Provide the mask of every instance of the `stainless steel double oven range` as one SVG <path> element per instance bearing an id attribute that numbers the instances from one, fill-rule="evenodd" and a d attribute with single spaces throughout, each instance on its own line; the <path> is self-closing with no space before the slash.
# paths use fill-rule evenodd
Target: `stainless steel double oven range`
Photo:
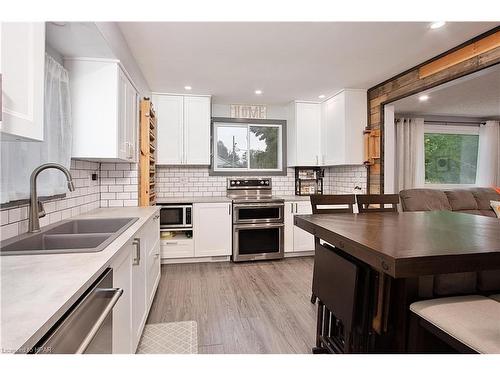
<path id="1" fill-rule="evenodd" d="M 284 257 L 284 200 L 272 198 L 272 180 L 268 178 L 244 178 L 240 179 L 227 179 L 227 196 L 232 199 L 233 211 L 233 253 L 232 258 L 234 262 L 257 260 L 279 259 Z"/>

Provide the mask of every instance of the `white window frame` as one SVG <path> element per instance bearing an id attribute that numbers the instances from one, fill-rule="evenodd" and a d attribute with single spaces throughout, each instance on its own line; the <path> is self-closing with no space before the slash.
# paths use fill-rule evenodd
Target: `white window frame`
<path id="1" fill-rule="evenodd" d="M 424 124 L 424 140 L 425 138 L 425 134 L 433 133 L 436 134 L 446 134 L 469 135 L 479 135 L 479 126 L 470 125 L 468 126 L 453 125 L 439 124 Z M 469 188 L 476 187 L 478 184 L 437 184 L 427 183 L 425 180 L 425 164 L 424 166 L 424 181 L 421 181 L 421 185 L 427 188 L 436 189 L 452 189 Z M 425 159 L 425 149 L 424 151 L 424 161 Z"/>
<path id="2" fill-rule="evenodd" d="M 278 173 L 282 173 L 284 169 L 282 157 L 283 151 L 283 126 L 280 124 L 260 124 L 249 122 L 245 123 L 216 122 L 213 126 L 213 155 L 212 157 L 213 171 L 217 173 L 222 173 L 220 172 L 229 173 L 227 172 L 242 173 L 240 172 L 255 174 Z M 247 136 L 248 168 L 223 168 L 217 167 L 217 157 L 218 127 L 222 127 L 247 128 Z M 249 135 L 251 126 L 262 127 L 269 127 L 278 128 L 278 132 L 279 136 L 278 141 L 278 149 L 277 153 L 278 157 L 278 168 L 272 169 L 256 169 L 250 167 L 250 142 Z"/>

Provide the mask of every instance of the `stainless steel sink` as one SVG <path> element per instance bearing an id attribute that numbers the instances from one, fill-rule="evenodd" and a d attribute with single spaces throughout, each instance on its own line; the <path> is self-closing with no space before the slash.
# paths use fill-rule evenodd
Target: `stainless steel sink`
<path id="1" fill-rule="evenodd" d="M 0 255 L 18 255 L 41 254 L 68 253 L 91 252 L 97 252 L 101 251 L 113 241 L 139 218 L 124 218 L 102 219 L 98 219 L 81 219 L 64 221 L 47 227 L 38 233 L 30 233 L 15 237 L 0 243 Z"/>
<path id="2" fill-rule="evenodd" d="M 100 233 L 115 233 L 121 229 L 125 225 L 130 222 L 131 218 L 118 218 L 114 219 L 83 219 L 71 220 L 58 225 L 44 232 L 47 234 L 77 234 Z"/>

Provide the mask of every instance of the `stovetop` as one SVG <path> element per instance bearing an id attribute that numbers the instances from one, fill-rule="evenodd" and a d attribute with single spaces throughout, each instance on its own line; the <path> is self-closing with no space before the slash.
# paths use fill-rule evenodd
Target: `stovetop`
<path id="1" fill-rule="evenodd" d="M 241 198 L 233 198 L 232 201 L 234 203 L 284 203 L 284 199 L 270 197 L 270 198 L 257 197 L 253 197 L 247 196 L 249 197 Z"/>
<path id="2" fill-rule="evenodd" d="M 269 178 L 238 178 L 240 179 L 227 178 L 227 196 L 233 200 L 233 203 L 283 203 L 284 199 L 274 198 L 272 196 L 272 180 Z"/>

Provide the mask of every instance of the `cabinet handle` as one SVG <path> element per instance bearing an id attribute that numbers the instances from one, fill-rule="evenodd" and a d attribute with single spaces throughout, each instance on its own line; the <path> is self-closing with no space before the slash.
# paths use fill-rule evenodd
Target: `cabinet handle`
<path id="1" fill-rule="evenodd" d="M 141 247 L 141 243 L 140 238 L 135 238 L 133 241 L 133 245 L 136 246 L 136 255 L 134 259 L 133 260 L 133 265 L 139 265 L 140 263 L 141 255 L 140 257 Z"/>
<path id="2" fill-rule="evenodd" d="M 292 202 L 290 206 L 291 208 L 291 212 L 293 215 L 293 204 Z"/>
<path id="3" fill-rule="evenodd" d="M 167 245 L 176 245 L 179 243 L 176 241 L 168 241 L 164 243 Z"/>
<path id="4" fill-rule="evenodd" d="M 295 213 L 298 213 L 298 203 L 295 203 Z"/>
<path id="5" fill-rule="evenodd" d="M 317 154 L 316 156 L 316 165 L 320 164 L 319 163 L 319 158 Z"/>
<path id="6" fill-rule="evenodd" d="M 229 204 L 228 207 L 228 213 L 230 217 L 231 215 L 231 204 Z"/>

